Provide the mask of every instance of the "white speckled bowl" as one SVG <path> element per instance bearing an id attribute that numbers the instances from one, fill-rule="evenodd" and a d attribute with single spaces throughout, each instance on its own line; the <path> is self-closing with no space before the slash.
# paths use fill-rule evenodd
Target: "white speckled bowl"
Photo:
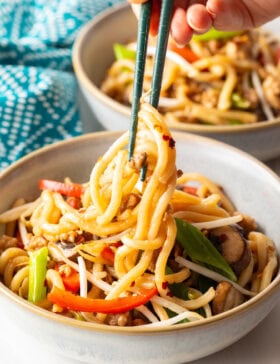
<path id="1" fill-rule="evenodd" d="M 80 363 L 149 364 L 177 364 L 184 363 L 203 357 L 227 347 L 251 331 L 259 322 L 263 320 L 277 303 L 280 293 L 280 272 L 267 289 L 244 304 L 230 311 L 200 322 L 179 325 L 175 327 L 155 329 L 141 327 L 119 328 L 77 321 L 59 316 L 39 308 L 20 298 L 0 283 L 0 320 L 9 321 L 14 329 L 9 341 L 16 342 L 17 338 L 16 334 L 17 330 L 26 335 L 42 352 L 51 351 Z M 275 241 L 278 251 L 280 251 L 280 235 L 279 231 L 280 211 L 279 207 L 280 193 L 280 179 L 261 163 L 244 153 L 222 143 L 195 135 L 174 132 L 173 136 L 176 141 L 177 151 L 177 167 L 189 171 L 196 171 L 204 174 L 222 185 L 239 210 L 254 217 L 265 233 Z M 66 175 L 79 182 L 87 181 L 94 162 L 120 134 L 113 132 L 100 132 L 79 137 L 69 141 L 61 142 L 37 151 L 17 162 L 0 175 L 0 212 L 6 210 L 16 198 L 22 196 L 28 199 L 34 199 L 38 194 L 37 183 L 40 178 L 62 179 Z"/>
<path id="2" fill-rule="evenodd" d="M 113 49 L 113 44 L 117 42 L 125 44 L 132 40 L 136 39 L 137 22 L 129 6 L 122 4 L 106 11 L 87 24 L 82 30 L 76 40 L 73 52 L 73 64 L 80 88 L 81 106 L 81 114 L 83 119 L 85 131 L 95 131 L 104 128 L 110 130 L 124 130 L 128 128 L 130 116 L 130 108 L 126 107 L 115 101 L 100 91 L 99 87 L 105 76 L 106 72 L 114 60 Z M 217 126 L 178 123 L 168 125 L 173 129 L 206 136 L 228 143 L 247 152 L 264 161 L 280 156 L 280 118 L 266 122 L 261 122 L 249 125 Z M 280 19 L 267 25 L 266 28 L 280 33 Z"/>

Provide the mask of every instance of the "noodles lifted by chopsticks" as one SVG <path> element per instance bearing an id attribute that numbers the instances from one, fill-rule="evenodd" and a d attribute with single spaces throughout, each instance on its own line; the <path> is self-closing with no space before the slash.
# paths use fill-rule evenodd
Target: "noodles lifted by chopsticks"
<path id="1" fill-rule="evenodd" d="M 268 286 L 274 276 L 278 264 L 275 246 L 268 237 L 257 231 L 254 220 L 238 212 L 219 186 L 204 176 L 196 173 L 184 173 L 176 169 L 176 153 L 175 142 L 160 114 L 150 104 L 141 104 L 136 142 L 133 158 L 128 161 L 128 132 L 121 135 L 97 161 L 91 173 L 89 182 L 79 186 L 67 178 L 64 183 L 42 180 L 39 185 L 43 190 L 39 198 L 33 203 L 18 201 L 14 207 L 0 215 L 0 223 L 5 223 L 7 234 L 0 241 L 0 274 L 5 284 L 22 297 L 51 311 L 77 319 L 112 325 L 128 326 L 143 325 L 161 326 L 200 320 L 225 311 L 240 304 Z M 145 181 L 140 181 L 140 170 L 145 163 L 147 169 Z M 34 286 L 34 279 L 41 284 L 40 290 Z"/>

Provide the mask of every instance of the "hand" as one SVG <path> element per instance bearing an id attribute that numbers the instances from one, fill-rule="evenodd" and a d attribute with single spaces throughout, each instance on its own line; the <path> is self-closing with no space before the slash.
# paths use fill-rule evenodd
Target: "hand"
<path id="1" fill-rule="evenodd" d="M 191 38 L 193 33 L 204 33 L 212 26 L 219 30 L 244 30 L 260 26 L 265 23 L 279 16 L 280 12 L 279 0 L 245 0 L 241 1 L 231 0 L 174 0 L 174 8 L 171 25 L 171 35 L 178 44 L 185 45 Z M 152 33 L 156 34 L 160 8 L 160 0 L 153 0 L 152 18 L 155 29 L 152 29 Z M 138 14 L 139 4 L 146 2 L 148 0 L 128 0 L 132 5 L 133 10 Z"/>

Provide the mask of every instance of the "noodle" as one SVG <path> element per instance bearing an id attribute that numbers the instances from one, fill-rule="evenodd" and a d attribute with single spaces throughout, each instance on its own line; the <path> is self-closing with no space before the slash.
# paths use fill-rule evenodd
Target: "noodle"
<path id="1" fill-rule="evenodd" d="M 187 55 L 183 58 L 182 49 L 178 49 L 170 42 L 166 60 L 159 103 L 159 109 L 169 127 L 179 127 L 181 123 L 198 124 L 221 125 L 250 124 L 273 119 L 280 115 L 280 97 L 279 90 L 280 86 L 279 57 L 277 52 L 280 44 L 279 39 L 272 38 L 270 34 L 259 29 L 255 29 L 232 36 L 218 39 L 200 40 L 194 37 L 186 47 Z M 117 59 L 110 68 L 101 86 L 103 92 L 117 101 L 127 106 L 131 106 L 133 89 L 134 71 L 134 60 L 125 58 L 125 53 L 122 59 Z M 155 48 L 152 44 L 148 48 L 148 57 L 145 67 L 144 92 L 150 91 Z M 128 50 L 136 50 L 136 43 L 127 44 Z M 194 57 L 188 56 L 191 51 Z"/>
<path id="2" fill-rule="evenodd" d="M 24 298 L 50 311 L 73 318 L 111 325 L 143 325 L 164 326 L 205 319 L 219 313 L 214 307 L 223 283 L 230 284 L 231 289 L 245 301 L 267 287 L 273 279 L 278 265 L 276 250 L 272 240 L 257 231 L 254 223 L 247 223 L 245 230 L 242 226 L 245 218 L 235 208 L 220 186 L 202 175 L 194 172 L 185 173 L 176 170 L 176 153 L 175 142 L 160 114 L 151 105 L 143 103 L 140 110 L 136 142 L 133 157 L 128 161 L 128 133 L 124 133 L 97 161 L 91 173 L 89 182 L 78 186 L 79 195 L 68 195 L 76 185 L 68 178 L 60 186 L 60 191 L 41 181 L 41 196 L 33 203 L 25 203 L 0 214 L 0 222 L 5 223 L 11 236 L 4 235 L 0 240 L 0 275 L 5 285 Z M 42 252 L 47 253 L 45 277 L 40 266 L 43 298 L 32 301 L 28 292 L 34 290 L 31 277 L 36 273 L 31 263 Z M 233 262 L 227 255 L 229 249 L 235 250 L 238 244 L 240 250 L 239 258 Z M 147 166 L 145 179 L 140 185 L 139 180 L 143 163 Z M 234 245 L 223 248 L 224 244 L 230 244 L 230 234 L 234 235 Z M 211 279 L 205 287 L 205 277 Z M 183 228 L 183 239 L 179 235 Z M 225 307 L 232 308 L 227 301 Z"/>

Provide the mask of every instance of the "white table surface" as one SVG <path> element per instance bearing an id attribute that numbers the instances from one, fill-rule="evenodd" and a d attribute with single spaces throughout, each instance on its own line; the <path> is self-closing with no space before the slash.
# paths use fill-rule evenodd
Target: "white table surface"
<path id="1" fill-rule="evenodd" d="M 196 364 L 280 364 L 280 296 L 278 303 L 271 313 L 267 316 L 265 320 L 261 323 L 250 333 L 245 337 L 229 347 L 217 353 L 194 362 Z M 10 329 L 8 324 L 4 321 L 0 322 L 1 329 L 1 333 L 7 333 L 0 338 L 0 364 L 15 364 L 20 362 L 20 364 L 77 364 L 77 362 L 59 357 L 55 356 L 51 353 L 46 352 L 42 353 L 20 333 L 15 329 Z M 275 171 L 280 177 L 280 158 L 267 163 L 269 167 Z M 9 338 L 15 338 L 12 342 Z"/>

